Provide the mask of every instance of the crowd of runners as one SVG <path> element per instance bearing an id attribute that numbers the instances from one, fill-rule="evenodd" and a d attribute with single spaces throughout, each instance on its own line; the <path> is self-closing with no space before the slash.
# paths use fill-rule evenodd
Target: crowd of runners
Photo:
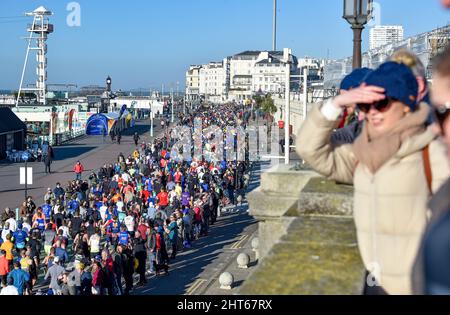
<path id="1" fill-rule="evenodd" d="M 0 217 L 2 224 L 0 254 L 0 280 L 3 288 L 1 294 L 46 295 L 129 295 L 136 286 L 144 286 L 152 275 L 160 276 L 169 274 L 171 262 L 176 258 L 179 251 L 189 250 L 198 238 L 208 235 L 209 226 L 215 223 L 222 207 L 242 202 L 245 188 L 248 184 L 250 164 L 247 157 L 241 162 L 193 157 L 184 161 L 172 158 L 172 149 L 177 140 L 172 129 L 178 127 L 194 128 L 194 114 L 181 116 L 177 125 L 166 126 L 164 134 L 150 143 L 138 143 L 139 137 L 135 135 L 134 140 L 135 148 L 133 154 L 125 155 L 119 152 L 115 163 L 104 164 L 98 171 L 86 174 L 81 160 L 74 167 L 75 179 L 67 183 L 55 183 L 55 187 L 49 188 L 42 200 L 37 200 L 30 197 L 21 204 L 18 210 L 6 208 Z M 250 117 L 243 106 L 233 103 L 214 110 L 202 109 L 195 113 L 195 118 L 202 118 L 202 130 L 206 130 L 212 125 L 216 125 L 224 132 L 239 125 L 245 128 Z M 205 133 L 200 139 L 207 147 L 212 135 Z M 225 145 L 224 156 L 230 148 Z"/>

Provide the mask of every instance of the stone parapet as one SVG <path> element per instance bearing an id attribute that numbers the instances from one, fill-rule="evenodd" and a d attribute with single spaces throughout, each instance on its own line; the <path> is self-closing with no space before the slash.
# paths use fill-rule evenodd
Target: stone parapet
<path id="1" fill-rule="evenodd" d="M 249 195 L 250 214 L 259 220 L 259 242 L 260 260 L 257 267 L 243 284 L 239 294 L 261 295 L 270 294 L 348 294 L 362 294 L 365 271 L 357 246 L 356 232 L 353 219 L 353 187 L 344 185 L 339 185 L 320 176 L 316 173 L 306 170 L 295 171 L 283 165 L 274 168 L 262 175 L 261 187 Z"/>

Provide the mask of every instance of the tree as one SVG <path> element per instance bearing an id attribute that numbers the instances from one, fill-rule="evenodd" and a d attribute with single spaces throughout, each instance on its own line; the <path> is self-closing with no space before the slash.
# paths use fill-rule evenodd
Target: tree
<path id="1" fill-rule="evenodd" d="M 258 94 L 253 96 L 253 101 L 254 99 L 256 103 L 256 107 L 257 109 L 261 108 L 262 104 L 264 100 L 264 96 L 263 98 L 262 96 Z"/>
<path id="2" fill-rule="evenodd" d="M 261 107 L 262 111 L 264 112 L 266 116 L 267 122 L 271 121 L 273 121 L 273 113 L 274 115 L 277 111 L 277 107 L 275 105 L 270 93 L 269 92 L 263 99 Z"/>

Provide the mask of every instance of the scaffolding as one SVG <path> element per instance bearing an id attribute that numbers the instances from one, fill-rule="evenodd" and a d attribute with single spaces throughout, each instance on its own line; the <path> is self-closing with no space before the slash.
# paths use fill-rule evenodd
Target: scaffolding
<path id="1" fill-rule="evenodd" d="M 47 46 L 46 42 L 48 38 L 48 35 L 54 31 L 53 24 L 49 24 L 49 16 L 53 15 L 53 13 L 42 6 L 34 11 L 26 14 L 26 16 L 33 16 L 33 23 L 27 26 L 27 30 L 30 35 L 26 39 L 28 40 L 28 44 L 20 84 L 19 91 L 17 96 L 16 107 L 18 107 L 20 96 L 22 91 L 30 91 L 35 92 L 38 104 L 46 105 L 46 92 L 47 86 L 46 87 L 47 76 Z M 28 62 L 30 51 L 36 51 L 36 57 L 37 65 L 36 72 L 37 78 L 35 88 L 24 88 L 24 78 L 26 69 Z M 34 41 L 36 45 L 33 48 L 32 44 Z M 34 36 L 35 33 L 38 36 Z"/>

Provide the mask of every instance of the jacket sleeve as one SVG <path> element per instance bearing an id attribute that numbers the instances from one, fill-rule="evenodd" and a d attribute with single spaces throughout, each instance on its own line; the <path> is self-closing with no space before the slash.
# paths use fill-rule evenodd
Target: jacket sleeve
<path id="1" fill-rule="evenodd" d="M 301 158 L 307 162 L 311 167 L 324 176 L 342 183 L 353 184 L 353 175 L 357 162 L 352 150 L 351 145 L 344 145 L 333 148 L 331 142 L 331 135 L 338 124 L 340 120 L 331 121 L 327 120 L 321 112 L 321 105 L 316 105 L 310 113 L 301 128 L 297 136 L 296 149 Z"/>
<path id="2" fill-rule="evenodd" d="M 342 128 L 337 130 L 332 133 L 331 138 L 331 142 L 334 148 L 341 145 L 353 143 L 357 135 L 358 122 L 354 122 Z"/>
<path id="3" fill-rule="evenodd" d="M 430 161 L 432 173 L 432 188 L 433 194 L 436 194 L 442 185 L 447 181 L 450 176 L 450 165 L 448 161 L 447 152 L 444 144 L 439 140 L 437 139 L 430 143 Z"/>

